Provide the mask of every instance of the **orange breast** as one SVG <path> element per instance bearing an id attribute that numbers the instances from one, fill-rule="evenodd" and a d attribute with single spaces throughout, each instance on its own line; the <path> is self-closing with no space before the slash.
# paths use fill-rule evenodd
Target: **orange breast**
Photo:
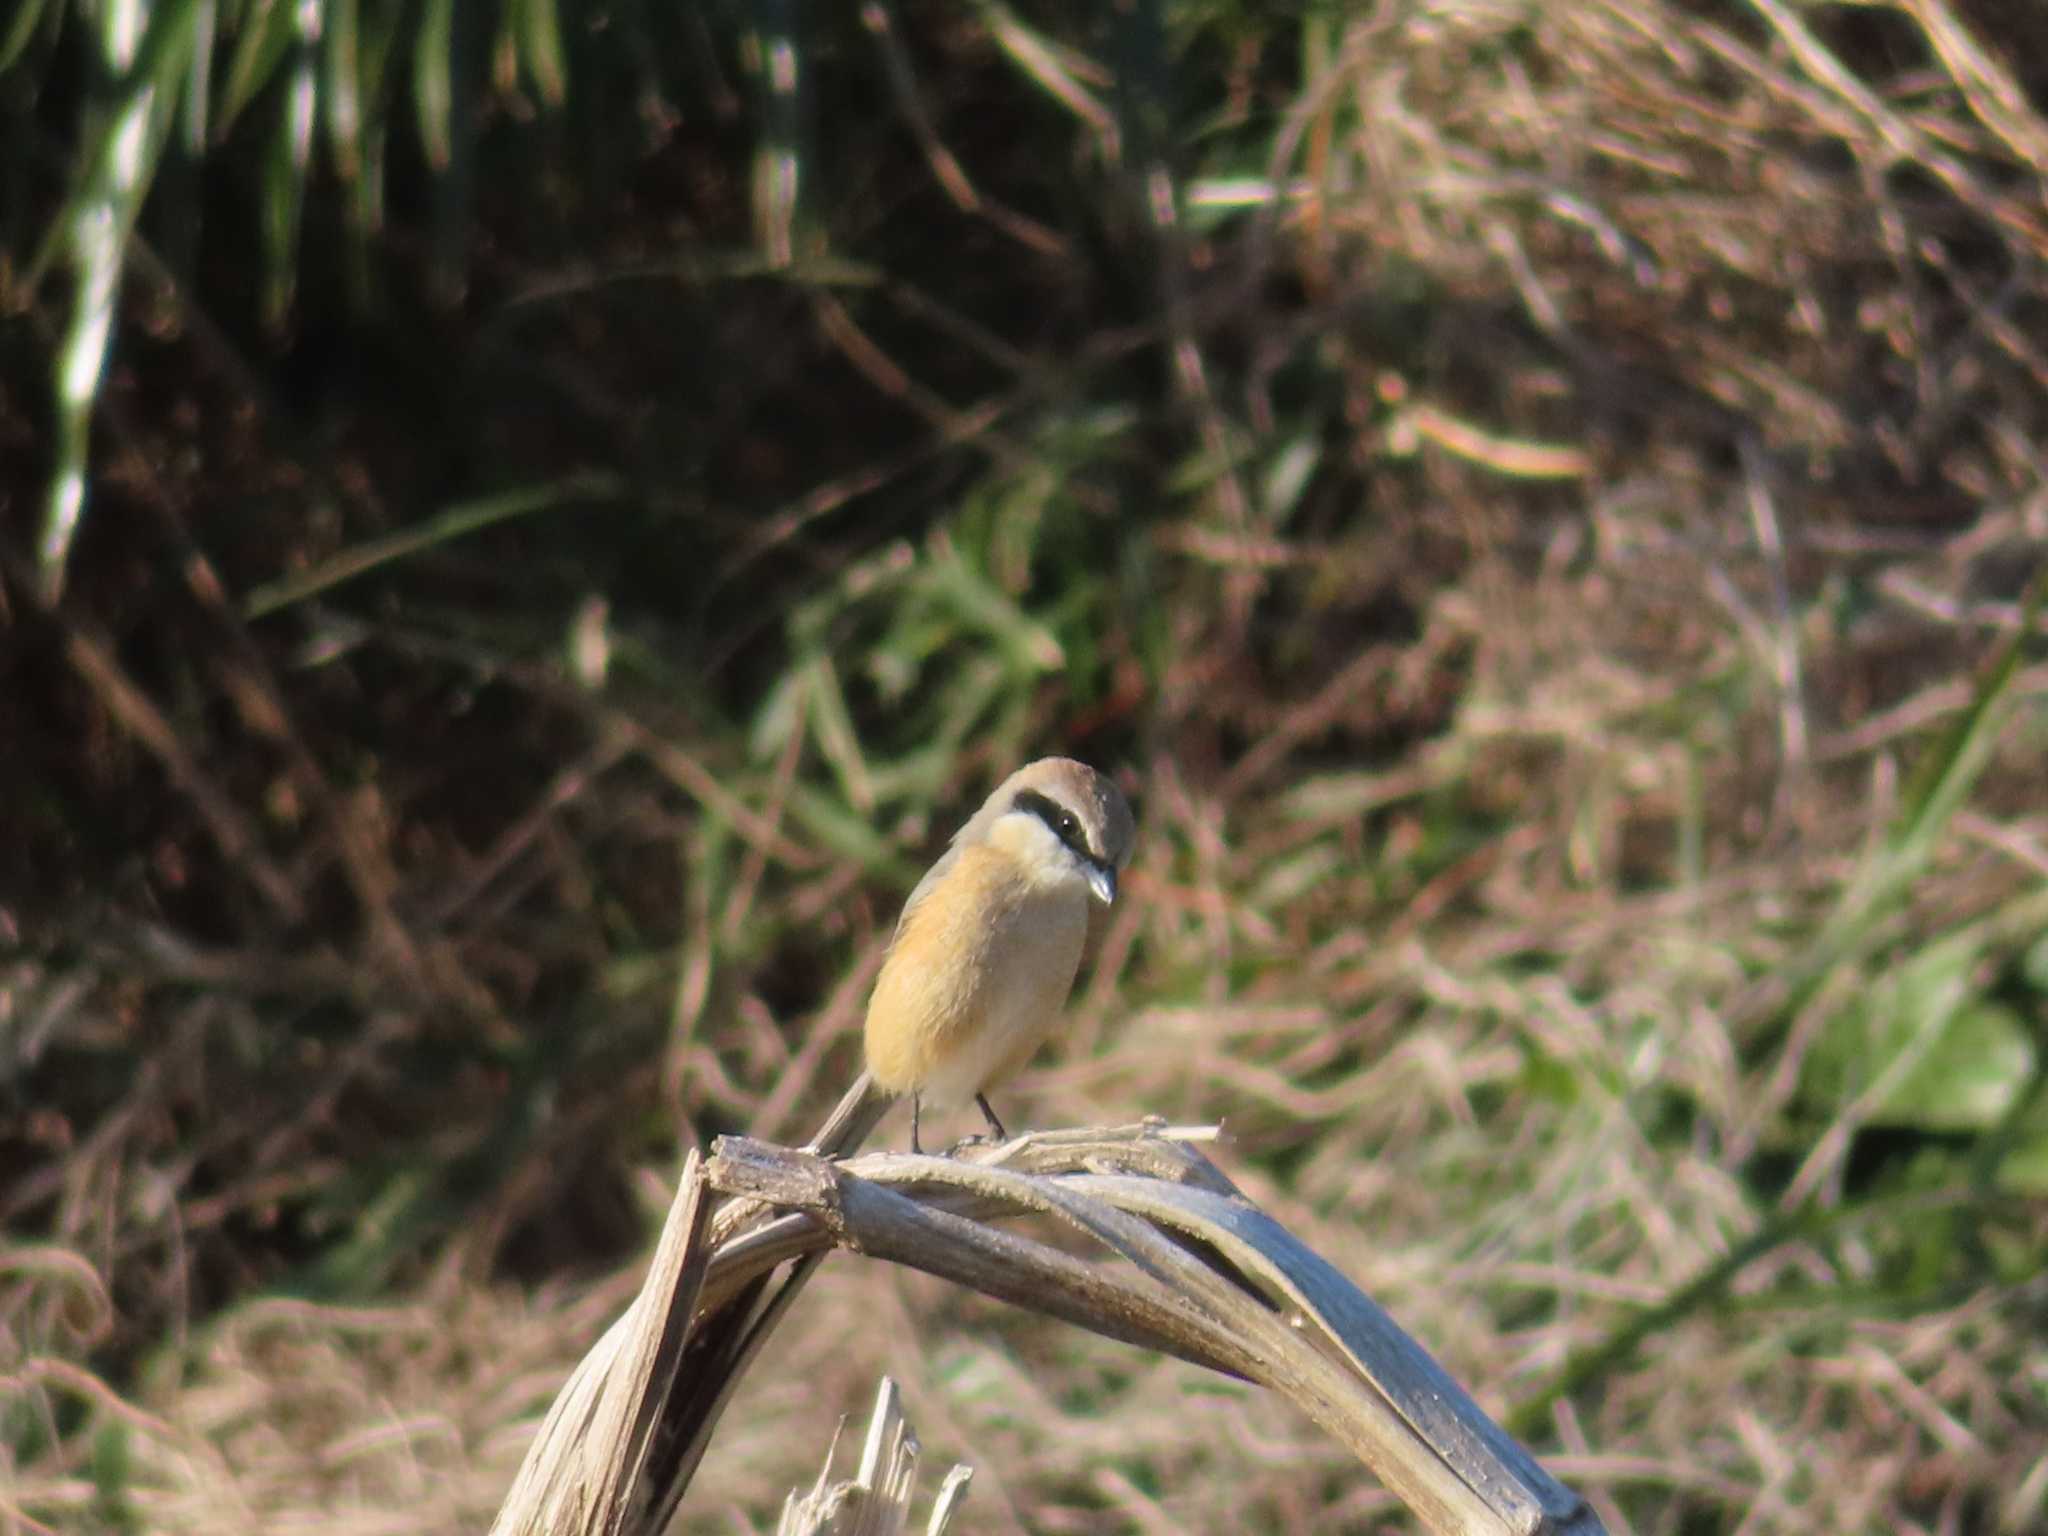
<path id="1" fill-rule="evenodd" d="M 1087 895 L 1069 882 L 1049 886 L 1024 879 L 1017 860 L 999 850 L 977 847 L 962 850 L 953 868 L 906 915 L 870 1000 L 864 1033 L 868 1066 L 881 1086 L 895 1093 L 920 1092 L 937 1107 L 962 1103 L 1023 1064 L 1054 1024 L 1071 988 L 1087 930 Z"/>

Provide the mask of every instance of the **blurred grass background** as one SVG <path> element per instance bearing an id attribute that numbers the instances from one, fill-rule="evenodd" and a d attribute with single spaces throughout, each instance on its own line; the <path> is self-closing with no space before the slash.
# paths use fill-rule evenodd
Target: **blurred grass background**
<path id="1" fill-rule="evenodd" d="M 2021 1531 L 2048 1529 L 2048 645 L 2048 14 L 2026 0 L 1084 5 L 26 0 L 0 30 L 0 1422 L 0 1529 L 427 1532 L 487 1523 L 544 1402 L 627 1296 L 680 1149 L 728 1129 L 799 1138 L 856 1070 L 859 1010 L 902 894 L 960 817 L 1019 759 L 1062 750 L 1117 772 L 1138 803 L 1143 840 L 1115 931 L 1061 1041 L 1016 1093 L 1025 1124 L 1223 1118 L 1230 1174 L 1382 1301 L 1622 1532 Z M 833 1264 L 747 1384 L 683 1512 L 688 1530 L 758 1529 L 889 1369 L 934 1457 L 973 1462 L 977 1528 L 1084 1531 L 1408 1529 L 1401 1514 L 1302 1420 L 1247 1390 L 854 1262 Z"/>

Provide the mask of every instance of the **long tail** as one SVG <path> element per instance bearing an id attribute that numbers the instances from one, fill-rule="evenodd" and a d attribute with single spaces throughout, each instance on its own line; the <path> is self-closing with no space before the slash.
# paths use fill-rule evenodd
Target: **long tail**
<path id="1" fill-rule="evenodd" d="M 835 1107 L 824 1124 L 808 1143 L 806 1150 L 834 1158 L 847 1156 L 858 1149 L 876 1127 L 894 1101 L 895 1096 L 880 1088 L 867 1071 L 863 1071 Z"/>

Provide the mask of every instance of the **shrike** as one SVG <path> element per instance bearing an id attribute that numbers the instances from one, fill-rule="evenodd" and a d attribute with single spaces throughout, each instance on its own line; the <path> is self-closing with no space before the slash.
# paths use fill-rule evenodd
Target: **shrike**
<path id="1" fill-rule="evenodd" d="M 866 1074 L 884 1094 L 912 1097 L 912 1151 L 919 1151 L 920 1110 L 978 1104 L 996 1137 L 1006 1135 L 985 1094 L 1021 1069 L 1049 1034 L 1070 991 L 1094 921 L 1115 901 L 1119 873 L 1130 860 L 1135 828 L 1126 798 L 1107 777 L 1072 759 L 1044 758 L 1013 772 L 964 826 L 909 896 L 873 990 L 865 1020 Z M 870 1127 L 878 1110 L 857 1084 L 813 1146 L 835 1153 L 850 1118 L 863 1115 Z"/>

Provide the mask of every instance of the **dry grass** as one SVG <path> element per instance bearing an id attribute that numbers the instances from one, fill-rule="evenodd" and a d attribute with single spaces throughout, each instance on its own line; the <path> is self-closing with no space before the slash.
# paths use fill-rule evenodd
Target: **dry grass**
<path id="1" fill-rule="evenodd" d="M 870 548 L 789 609 L 774 704 L 720 736 L 685 655 L 643 635 L 642 689 L 598 706 L 539 664 L 478 671 L 521 700 L 520 756 L 460 806 L 461 756 L 320 799 L 265 721 L 260 662 L 228 646 L 196 689 L 234 716 L 189 763 L 156 753 L 114 673 L 79 671 L 116 757 L 197 785 L 194 829 L 141 844 L 223 879 L 205 828 L 275 850 L 253 897 L 345 887 L 357 936 L 273 943 L 267 916 L 187 926 L 179 909 L 125 899 L 0 908 L 23 942 L 0 975 L 10 1060 L 70 1072 L 60 1103 L 11 1106 L 0 1201 L 0 1357 L 10 1383 L 0 1530 L 436 1532 L 488 1522 L 545 1400 L 633 1288 L 626 1257 L 661 1207 L 667 1129 L 800 1134 L 851 1072 L 859 1010 L 902 879 L 981 784 L 1028 747 L 1071 746 L 1127 773 L 1144 834 L 1122 918 L 1060 1050 L 1017 1089 L 1026 1125 L 1224 1119 L 1230 1177 L 1384 1304 L 1620 1532 L 2015 1531 L 2048 1523 L 2048 1097 L 2046 666 L 2037 613 L 1978 744 L 1960 739 L 2048 551 L 2048 18 L 2031 5 L 1443 3 L 1312 19 L 1248 60 L 1205 34 L 1187 89 L 1226 103 L 1182 178 L 1197 203 L 1249 176 L 1285 193 L 1185 230 L 1175 409 L 1147 422 L 1183 455 L 1146 480 L 1098 396 L 1133 343 L 1121 334 L 927 426 L 983 455 L 956 525 Z M 762 1528 L 888 1371 L 933 1458 L 975 1466 L 971 1526 L 1042 1531 L 1404 1529 L 1398 1512 L 1296 1414 L 1250 1391 L 843 1258 L 827 1266 L 749 1379 L 699 1475 L 684 1529 Z M 1988 1111 L 1949 1119 L 1877 1081 L 1921 1022 L 1995 1015 L 2021 1044 Z M 392 622 L 356 688 L 401 704 L 480 640 Z M 961 726 L 921 757 L 895 714 L 952 715 Z M 770 549 L 829 566 L 801 515 Z M 1931 760 L 1954 768 L 1952 805 L 1914 776 Z M 1119 523 L 1127 479 L 1165 510 Z M 282 1284 L 376 1308 L 256 1294 Z"/>

